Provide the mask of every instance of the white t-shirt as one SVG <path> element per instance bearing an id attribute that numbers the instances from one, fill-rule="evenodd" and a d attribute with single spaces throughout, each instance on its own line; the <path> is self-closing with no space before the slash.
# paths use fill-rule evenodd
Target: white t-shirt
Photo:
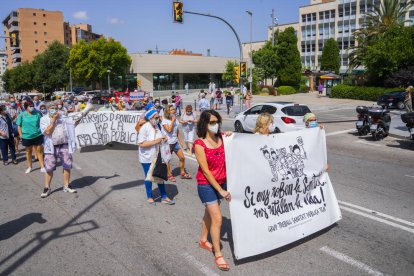
<path id="1" fill-rule="evenodd" d="M 183 131 L 188 132 L 193 131 L 195 126 L 194 122 L 188 122 L 190 123 L 186 123 L 182 124 L 182 127 Z M 188 120 L 194 121 L 196 119 L 194 113 L 191 115 L 187 115 L 185 111 L 181 117 L 181 119 L 184 121 L 190 121 Z"/>
<path id="2" fill-rule="evenodd" d="M 152 141 L 158 138 L 162 137 L 161 131 L 159 129 L 155 129 L 151 124 L 150 122 L 146 122 L 140 129 L 138 136 L 138 145 L 144 142 L 148 141 Z M 153 158 L 156 153 L 158 145 L 153 145 L 153 146 L 142 148 L 144 147 L 139 147 L 138 151 L 139 153 L 139 161 L 142 163 L 151 163 Z"/>
<path id="3" fill-rule="evenodd" d="M 168 144 L 174 144 L 178 142 L 178 124 L 177 120 L 175 120 L 174 125 L 172 132 L 167 132 L 164 127 L 164 125 L 169 125 L 171 124 L 171 120 L 164 118 L 162 121 L 161 126 L 162 124 L 162 134 L 163 134 L 168 137 Z"/>

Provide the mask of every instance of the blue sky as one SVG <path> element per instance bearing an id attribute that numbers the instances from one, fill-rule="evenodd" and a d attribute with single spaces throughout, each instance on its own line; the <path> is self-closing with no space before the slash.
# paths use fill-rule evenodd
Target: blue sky
<path id="1" fill-rule="evenodd" d="M 214 19 L 200 16 L 184 14 L 184 24 L 172 24 L 172 0 L 2 0 L 0 14 L 1 21 L 15 8 L 41 8 L 52 11 L 59 10 L 64 13 L 65 20 L 73 24 L 78 23 L 88 23 L 92 25 L 94 32 L 110 36 L 119 41 L 127 48 L 130 53 L 137 52 L 143 52 L 149 49 L 155 50 L 157 44 L 159 50 L 184 49 L 205 55 L 208 49 L 211 49 L 211 55 L 220 56 L 237 57 L 239 53 L 237 42 L 232 32 L 224 23 Z M 236 29 L 242 42 L 248 42 L 250 38 L 250 16 L 244 11 L 249 10 L 253 12 L 253 41 L 265 40 L 267 36 L 267 27 L 271 25 L 271 11 L 273 7 L 280 24 L 286 23 L 297 22 L 298 18 L 298 7 L 309 4 L 311 0 L 184 0 L 184 10 L 203 13 L 208 13 L 225 18 Z M 0 39 L 0 48 L 4 48 L 4 40 Z"/>

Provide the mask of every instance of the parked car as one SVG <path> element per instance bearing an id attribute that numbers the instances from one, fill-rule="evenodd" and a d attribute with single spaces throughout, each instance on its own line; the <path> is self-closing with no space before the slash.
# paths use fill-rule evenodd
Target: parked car
<path id="1" fill-rule="evenodd" d="M 379 97 L 377 103 L 380 106 L 390 108 L 397 108 L 401 110 L 405 108 L 405 106 L 404 101 L 406 93 L 405 91 L 396 91 L 384 95 Z"/>
<path id="2" fill-rule="evenodd" d="M 298 130 L 305 128 L 303 120 L 304 115 L 311 112 L 308 106 L 301 104 L 289 102 L 269 102 L 257 104 L 245 111 L 238 114 L 235 119 L 235 132 L 254 132 L 255 127 L 258 116 L 262 113 L 267 113 L 273 116 L 275 128 L 274 133 L 287 132 Z"/>
<path id="3" fill-rule="evenodd" d="M 75 87 L 71 90 L 77 95 L 78 95 L 82 92 L 85 91 L 84 87 Z"/>

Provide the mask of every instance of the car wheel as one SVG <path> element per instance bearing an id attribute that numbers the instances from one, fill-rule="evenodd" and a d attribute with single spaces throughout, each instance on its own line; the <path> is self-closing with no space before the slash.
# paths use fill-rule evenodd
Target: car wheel
<path id="1" fill-rule="evenodd" d="M 404 102 L 398 102 L 397 104 L 397 108 L 401 110 L 402 110 L 406 107 L 405 106 Z"/>
<path id="2" fill-rule="evenodd" d="M 241 122 L 240 121 L 236 121 L 235 124 L 235 132 L 244 133 L 244 129 Z"/>

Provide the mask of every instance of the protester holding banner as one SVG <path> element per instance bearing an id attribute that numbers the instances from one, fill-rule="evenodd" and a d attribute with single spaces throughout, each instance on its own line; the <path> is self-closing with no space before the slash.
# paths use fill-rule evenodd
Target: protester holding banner
<path id="1" fill-rule="evenodd" d="M 145 113 L 146 123 L 140 128 L 138 136 L 139 154 L 139 160 L 143 168 L 145 177 L 146 178 L 151 165 L 152 160 L 156 155 L 158 151 L 159 145 L 162 141 L 166 141 L 168 137 L 163 136 L 159 128 L 159 114 L 155 109 L 151 109 Z M 172 205 L 176 203 L 173 200 L 169 199 L 166 193 L 165 183 L 158 183 L 158 187 L 161 195 L 161 202 L 165 204 Z M 145 186 L 147 198 L 147 202 L 150 204 L 155 204 L 152 193 L 152 182 L 148 181 L 144 181 Z"/>
<path id="2" fill-rule="evenodd" d="M 184 140 L 186 145 L 186 149 L 188 154 L 192 154 L 193 143 L 194 141 L 195 124 L 197 123 L 196 116 L 193 112 L 192 110 L 192 106 L 191 105 L 187 105 L 184 113 L 181 117 L 179 121 L 182 125 L 182 129 L 184 134 Z"/>
<path id="3" fill-rule="evenodd" d="M 201 113 L 197 126 L 197 134 L 199 138 L 195 142 L 195 153 L 199 166 L 198 171 L 196 176 L 199 196 L 201 201 L 205 206 L 204 216 L 202 222 L 201 236 L 199 242 L 200 247 L 210 252 L 214 251 L 215 257 L 215 263 L 218 268 L 225 271 L 229 270 L 229 265 L 225 260 L 222 254 L 220 246 L 220 237 L 222 218 L 220 207 L 220 199 L 225 198 L 228 202 L 232 199 L 230 193 L 226 191 L 226 170 L 224 146 L 223 140 L 220 132 L 220 128 L 222 121 L 221 117 L 215 110 L 208 110 Z M 207 239 L 209 232 L 212 240 L 212 245 Z"/>
<path id="4" fill-rule="evenodd" d="M 39 161 L 41 168 L 41 172 L 44 172 L 43 155 L 42 145 L 43 143 L 43 136 L 40 130 L 40 120 L 42 117 L 41 113 L 34 108 L 34 104 L 28 100 L 24 105 L 25 111 L 19 114 L 16 123 L 18 126 L 18 130 L 19 134 L 22 139 L 22 143 L 26 148 L 26 158 L 28 167 L 25 173 L 30 173 L 32 170 L 32 155 L 33 149 L 36 157 Z"/>
<path id="5" fill-rule="evenodd" d="M 263 113 L 259 115 L 256 121 L 255 131 L 255 134 L 269 135 L 270 134 L 274 131 L 273 118 L 270 114 L 266 113 Z"/>
<path id="6" fill-rule="evenodd" d="M 171 153 L 174 151 L 179 159 L 180 175 L 182 179 L 192 179 L 191 175 L 185 171 L 185 159 L 184 154 L 182 149 L 183 145 L 180 133 L 178 130 L 178 122 L 175 115 L 176 111 L 174 105 L 170 105 L 165 111 L 163 120 L 161 124 L 162 126 L 162 133 L 168 137 L 168 144 L 170 145 Z M 172 182 L 176 182 L 175 178 L 172 174 L 171 167 L 168 163 L 168 179 Z"/>
<path id="7" fill-rule="evenodd" d="M 305 123 L 306 128 L 312 128 L 320 126 L 318 127 L 322 129 L 325 127 L 323 125 L 319 125 L 317 119 L 316 120 L 316 115 L 312 113 L 306 113 L 304 116 L 303 120 Z"/>
<path id="8" fill-rule="evenodd" d="M 66 117 L 59 113 L 56 105 L 51 105 L 49 109 L 49 115 L 43 117 L 40 121 L 40 126 L 41 130 L 44 135 L 44 149 L 45 155 L 44 159 L 45 167 L 45 186 L 41 197 L 44 198 L 48 196 L 51 192 L 50 187 L 53 176 L 53 172 L 56 170 L 57 160 L 60 159 L 63 169 L 63 192 L 76 193 L 77 191 L 70 186 L 70 171 L 72 167 L 72 155 L 75 151 L 76 147 L 75 138 L 75 126 L 76 124 L 71 117 Z"/>

